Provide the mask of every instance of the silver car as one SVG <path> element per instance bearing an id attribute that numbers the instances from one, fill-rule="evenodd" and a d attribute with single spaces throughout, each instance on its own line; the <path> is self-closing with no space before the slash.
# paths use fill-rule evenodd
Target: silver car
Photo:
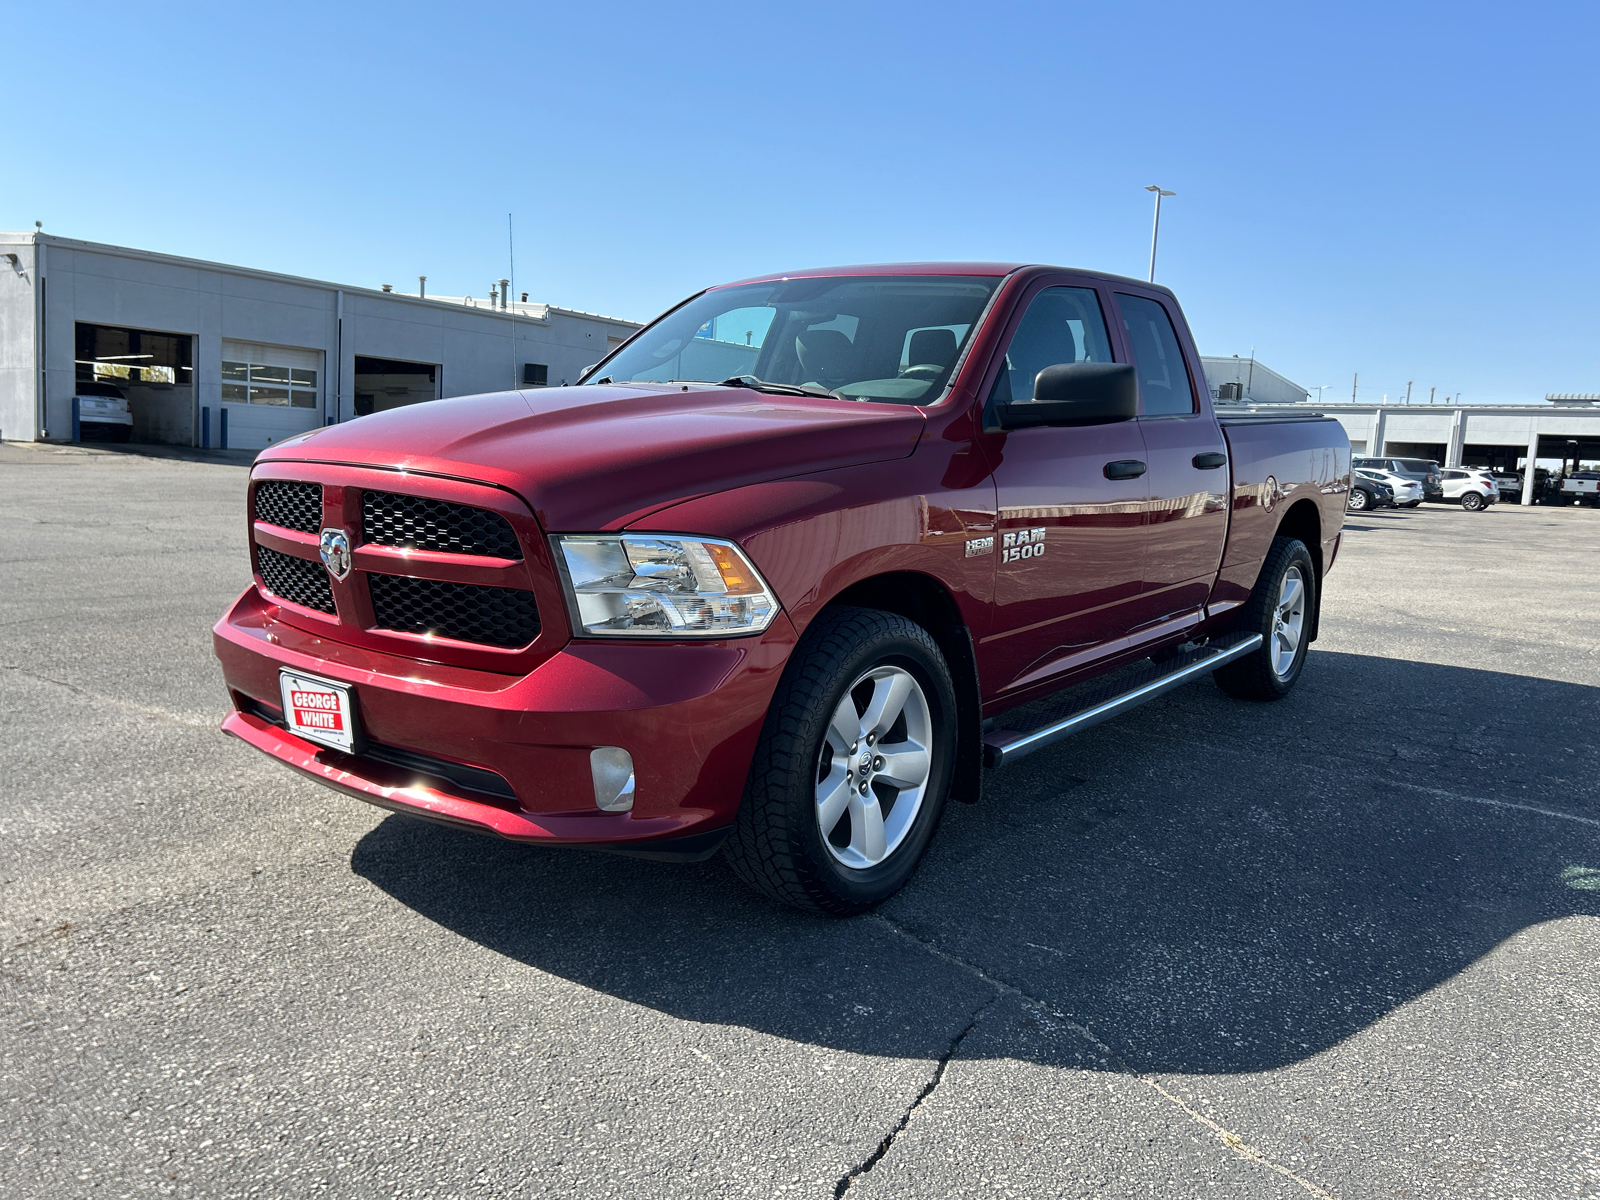
<path id="1" fill-rule="evenodd" d="M 97 381 L 78 382 L 74 391 L 78 408 L 79 436 L 86 440 L 126 442 L 130 440 L 132 417 L 125 394 L 114 385 Z"/>

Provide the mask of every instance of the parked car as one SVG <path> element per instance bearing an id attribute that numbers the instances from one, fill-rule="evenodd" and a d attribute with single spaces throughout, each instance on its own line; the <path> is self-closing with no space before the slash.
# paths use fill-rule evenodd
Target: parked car
<path id="1" fill-rule="evenodd" d="M 1563 480 L 1561 486 L 1561 497 L 1564 502 L 1575 504 L 1587 504 L 1600 507 L 1600 471 L 1587 470 L 1570 473 Z"/>
<path id="2" fill-rule="evenodd" d="M 246 496 L 253 581 L 213 630 L 232 709 L 222 728 L 315 781 L 386 808 L 531 843 L 587 845 L 655 857 L 697 860 L 721 849 L 743 881 L 779 901 L 830 915 L 858 912 L 897 891 L 917 867 L 948 799 L 977 800 L 981 775 L 1204 673 L 1233 696 L 1273 701 L 1293 689 L 1317 632 L 1322 581 L 1339 548 L 1351 451 L 1339 422 L 1315 413 L 1217 415 L 1184 316 L 1170 291 L 1141 281 L 1043 266 L 920 264 L 788 272 L 701 291 L 636 333 L 567 388 L 503 392 L 396 408 L 284 440 L 255 459 Z M 1116 687 L 1056 694 L 1125 666 L 1134 668 Z"/>
<path id="3" fill-rule="evenodd" d="M 1393 502 L 1397 507 L 1416 508 L 1422 501 L 1424 496 L 1423 485 L 1415 479 L 1386 470 L 1370 469 L 1360 469 L 1357 473 L 1381 482 L 1390 489 Z"/>
<path id="4" fill-rule="evenodd" d="M 84 381 L 76 384 L 75 393 L 79 409 L 79 436 L 85 440 L 128 442 L 131 435 L 132 418 L 125 393 L 114 385 L 96 381 Z"/>
<path id="5" fill-rule="evenodd" d="M 1395 505 L 1394 492 L 1390 486 L 1371 472 L 1353 471 L 1351 485 L 1346 507 L 1350 511 L 1361 511 L 1385 507 L 1391 507 Z"/>
<path id="6" fill-rule="evenodd" d="M 1511 471 L 1494 472 L 1493 477 L 1499 489 L 1501 497 L 1509 503 L 1514 502 L 1520 502 L 1522 487 L 1522 473 Z"/>
<path id="7" fill-rule="evenodd" d="M 1499 495 L 1497 486 L 1492 478 L 1483 476 L 1465 469 L 1455 468 L 1445 468 L 1441 474 L 1442 499 L 1446 502 L 1455 502 L 1468 511 L 1478 511 L 1498 501 Z"/>
<path id="8" fill-rule="evenodd" d="M 1369 469 L 1384 470 L 1416 480 L 1422 485 L 1424 499 L 1437 500 L 1441 498 L 1439 462 L 1433 460 L 1398 458 L 1361 457 L 1354 460 L 1354 465 Z"/>

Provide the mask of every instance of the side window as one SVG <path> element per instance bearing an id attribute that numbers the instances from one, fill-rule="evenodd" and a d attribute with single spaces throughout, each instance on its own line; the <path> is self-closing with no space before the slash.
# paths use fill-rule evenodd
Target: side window
<path id="1" fill-rule="evenodd" d="M 1138 375 L 1143 415 L 1189 414 L 1195 411 L 1195 398 L 1178 340 L 1166 310 L 1157 301 L 1119 293 L 1117 299 Z"/>
<path id="2" fill-rule="evenodd" d="M 1047 367 L 1064 363 L 1113 361 L 1107 329 L 1096 292 L 1092 288 L 1054 287 L 1043 290 L 1033 298 L 1007 349 L 1004 363 L 988 398 L 993 404 L 1032 399 L 1037 375 Z"/>

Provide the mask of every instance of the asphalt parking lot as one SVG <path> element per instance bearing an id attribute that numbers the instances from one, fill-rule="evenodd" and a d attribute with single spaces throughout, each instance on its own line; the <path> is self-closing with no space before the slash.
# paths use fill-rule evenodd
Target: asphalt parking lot
<path id="1" fill-rule="evenodd" d="M 536 852 L 387 814 L 302 781 L 216 731 L 225 707 L 208 627 L 247 579 L 241 461 L 0 447 L 0 945 L 0 1193 L 10 1196 L 235 1195 L 697 1197 L 1556 1197 L 1600 1195 L 1600 516 L 1591 510 L 1426 508 L 1352 516 L 1304 681 L 1284 704 L 1249 706 L 1202 681 L 989 778 L 979 805 L 953 805 L 918 877 L 875 915 L 834 923 L 781 910 L 744 891 L 720 863 L 673 867 L 582 852 Z"/>

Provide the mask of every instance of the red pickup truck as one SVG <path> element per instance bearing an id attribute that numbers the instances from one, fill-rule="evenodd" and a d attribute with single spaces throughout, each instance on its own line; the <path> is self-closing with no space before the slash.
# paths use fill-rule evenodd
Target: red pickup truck
<path id="1" fill-rule="evenodd" d="M 793 273 L 706 289 L 645 327 L 569 387 L 462 397 L 392 410 L 283 441 L 256 460 L 247 502 L 254 582 L 216 625 L 214 641 L 234 706 L 223 728 L 318 782 L 380 806 L 531 843 L 583 844 L 660 858 L 701 859 L 721 849 L 741 878 L 777 899 L 814 911 L 848 915 L 891 895 L 914 872 L 949 798 L 976 800 L 982 769 L 1001 766 L 1206 672 L 1235 697 L 1275 700 L 1294 687 L 1317 629 L 1322 582 L 1337 553 L 1351 467 L 1348 439 L 1333 419 L 1216 414 L 1182 312 L 1169 290 L 1131 279 L 1044 266 L 960 263 L 862 266 Z"/>

